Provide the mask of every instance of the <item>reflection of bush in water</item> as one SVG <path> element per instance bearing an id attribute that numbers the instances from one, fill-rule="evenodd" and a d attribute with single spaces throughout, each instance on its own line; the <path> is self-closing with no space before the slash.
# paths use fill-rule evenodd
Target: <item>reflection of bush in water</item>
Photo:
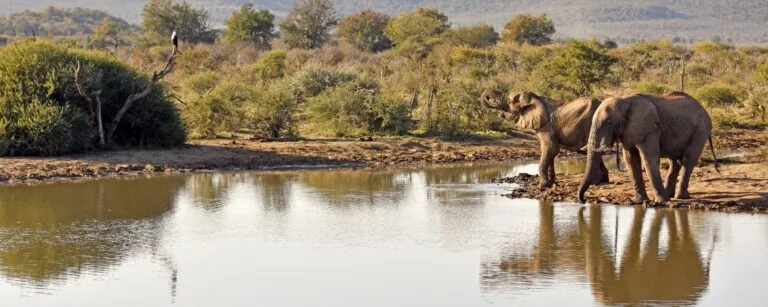
<path id="1" fill-rule="evenodd" d="M 184 185 L 184 179 L 177 177 L 163 177 L 150 180 L 142 179 L 114 179 L 73 183 L 59 183 L 28 186 L 0 186 L 0 226 L 53 227 L 57 224 L 66 224 L 78 221 L 96 219 L 103 220 L 126 219 L 144 219 L 158 216 L 169 209 L 177 191 Z"/>
<path id="2" fill-rule="evenodd" d="M 365 203 L 369 205 L 373 205 L 379 203 L 399 203 L 404 197 L 404 192 L 409 183 L 397 180 L 397 176 L 405 175 L 394 171 L 381 171 L 351 170 L 349 171 L 334 171 L 310 172 L 302 173 L 299 177 L 299 181 L 304 184 L 321 192 L 317 194 L 324 198 L 330 203 L 336 205 L 359 203 Z"/>
<path id="3" fill-rule="evenodd" d="M 159 235 L 157 218 L 170 209 L 177 191 L 183 186 L 184 179 L 177 177 L 166 177 L 150 180 L 112 180 L 92 181 L 81 183 L 53 184 L 30 186 L 0 187 L 0 272 L 9 278 L 25 284 L 43 285 L 74 276 L 86 271 L 102 271 L 122 261 L 132 250 L 155 245 Z"/>
<path id="4" fill-rule="evenodd" d="M 469 166 L 467 167 L 439 167 L 423 170 L 427 185 L 442 184 L 465 184 L 486 183 L 490 183 L 492 179 L 503 178 L 511 167 L 497 166 L 479 167 L 475 166 L 473 167 Z"/>

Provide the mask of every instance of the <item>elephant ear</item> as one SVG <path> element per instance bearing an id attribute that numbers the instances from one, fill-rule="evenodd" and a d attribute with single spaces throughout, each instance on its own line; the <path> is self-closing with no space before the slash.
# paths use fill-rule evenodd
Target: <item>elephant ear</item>
<path id="1" fill-rule="evenodd" d="M 522 128 L 534 130 L 538 130 L 548 123 L 549 119 L 549 111 L 548 104 L 545 99 L 529 92 L 525 92 L 517 95 L 516 101 L 519 103 L 513 104 L 513 108 L 517 109 L 520 115 L 516 123 L 516 125 Z"/>
<path id="2" fill-rule="evenodd" d="M 632 144 L 640 144 L 650 134 L 659 131 L 660 123 L 660 117 L 657 109 L 653 101 L 641 95 L 634 95 L 625 98 L 623 103 L 618 106 L 624 116 L 624 120 L 619 128 L 622 132 L 620 136 L 625 142 Z"/>

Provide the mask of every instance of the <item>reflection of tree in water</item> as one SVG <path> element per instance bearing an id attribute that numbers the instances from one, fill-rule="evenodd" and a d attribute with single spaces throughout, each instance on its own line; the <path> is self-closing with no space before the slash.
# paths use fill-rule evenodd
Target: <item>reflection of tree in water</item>
<path id="1" fill-rule="evenodd" d="M 539 242 L 530 255 L 520 257 L 512 256 L 496 265 L 485 263 L 482 279 L 484 286 L 497 287 L 505 283 L 517 283 L 539 277 L 551 276 L 569 271 L 583 271 L 590 282 L 593 294 L 598 301 L 607 305 L 658 302 L 694 303 L 709 284 L 709 265 L 701 259 L 699 246 L 691 232 L 686 211 L 654 210 L 647 237 L 642 238 L 646 209 L 636 207 L 627 243 L 617 268 L 615 259 L 616 251 L 614 245 L 607 238 L 611 236 L 603 233 L 602 216 L 602 206 L 589 206 L 589 218 L 583 219 L 583 208 L 579 212 L 578 226 L 568 228 L 559 236 L 555 231 L 552 206 L 544 204 L 541 209 Z M 659 240 L 664 222 L 668 233 L 668 250 L 661 255 Z"/>
<path id="2" fill-rule="evenodd" d="M 373 206 L 381 204 L 399 204 L 405 196 L 404 193 L 410 182 L 408 175 L 391 171 L 349 170 L 340 171 L 306 172 L 299 174 L 299 181 L 307 186 L 316 190 L 318 195 L 323 198 L 331 205 L 358 205 L 363 204 Z"/>
<path id="3" fill-rule="evenodd" d="M 254 181 L 258 188 L 258 193 L 265 211 L 273 211 L 282 212 L 289 208 L 291 192 L 291 185 L 296 179 L 298 177 L 296 173 L 277 173 L 275 174 L 267 174 L 255 176 Z"/>
<path id="4" fill-rule="evenodd" d="M 194 200 L 195 204 L 209 211 L 218 211 L 225 203 L 225 197 L 230 188 L 239 183 L 244 182 L 249 178 L 242 174 L 197 174 L 188 178 L 186 186 L 186 190 L 190 192 Z"/>
<path id="5" fill-rule="evenodd" d="M 12 186 L 0 187 L 0 272 L 12 281 L 40 286 L 75 277 L 86 271 L 103 271 L 119 263 L 134 251 L 143 248 L 156 248 L 162 222 L 160 217 L 171 208 L 175 196 L 184 183 L 184 179 L 177 177 L 165 177 L 149 180 L 106 180 L 64 184 L 60 183 L 31 186 Z"/>
<path id="6" fill-rule="evenodd" d="M 258 195 L 265 210 L 273 210 L 282 211 L 288 208 L 290 194 L 291 184 L 298 177 L 297 173 L 291 172 L 281 172 L 277 173 L 243 173 L 221 174 L 200 174 L 189 177 L 187 184 L 187 189 L 193 197 L 195 204 L 209 211 L 217 211 L 227 204 L 227 195 L 232 188 L 239 184 L 251 185 L 255 188 Z"/>

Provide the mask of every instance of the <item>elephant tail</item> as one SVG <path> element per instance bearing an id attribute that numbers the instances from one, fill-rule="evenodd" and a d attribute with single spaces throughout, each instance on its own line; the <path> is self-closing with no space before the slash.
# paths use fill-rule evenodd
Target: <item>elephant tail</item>
<path id="1" fill-rule="evenodd" d="M 713 144 L 712 138 L 710 135 L 709 140 L 709 142 L 710 148 L 714 162 L 716 171 L 719 173 L 720 173 L 720 166 L 716 155 L 715 152 Z"/>

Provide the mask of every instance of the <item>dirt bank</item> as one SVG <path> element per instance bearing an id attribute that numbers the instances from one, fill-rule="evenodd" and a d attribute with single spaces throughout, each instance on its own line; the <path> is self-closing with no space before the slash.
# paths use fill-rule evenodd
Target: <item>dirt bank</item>
<path id="1" fill-rule="evenodd" d="M 689 208 L 733 212 L 761 212 L 768 213 L 768 163 L 764 162 L 735 162 L 736 164 L 725 165 L 721 167 L 721 172 L 717 173 L 712 165 L 696 168 L 692 176 L 689 190 L 693 199 L 689 200 L 674 200 L 667 204 L 650 203 L 646 204 L 637 204 L 632 202 L 633 193 L 633 187 L 627 171 L 611 173 L 611 184 L 591 187 L 586 194 L 587 202 L 592 203 L 607 203 L 623 205 L 644 205 L 658 207 Z M 503 179 L 504 182 L 517 183 L 521 187 L 504 196 L 515 198 L 530 198 L 544 200 L 577 202 L 576 196 L 581 178 L 580 175 L 558 176 L 556 187 L 543 191 L 538 188 L 538 178 L 534 176 L 521 175 L 514 178 Z M 651 187 L 646 178 L 646 191 L 651 195 Z M 749 158 L 745 160 L 754 160 Z"/>
<path id="2" fill-rule="evenodd" d="M 209 140 L 192 142 L 183 148 L 163 150 L 131 150 L 102 152 L 73 156 L 49 158 L 34 157 L 14 158 L 0 158 L 0 184 L 125 176 L 169 174 L 215 170 L 236 170 L 325 167 L 370 167 L 419 166 L 433 164 L 506 161 L 536 159 L 539 155 L 539 144 L 532 135 L 517 135 L 506 139 L 466 140 L 456 140 L 450 141 L 426 138 L 391 138 L 372 141 L 338 140 L 327 139 L 298 141 L 268 142 L 249 140 Z M 767 144 L 765 135 L 762 131 L 730 129 L 716 133 L 715 144 L 720 152 L 746 150 L 753 150 Z M 576 154 L 563 152 L 563 156 L 573 156 Z"/>
<path id="3" fill-rule="evenodd" d="M 415 166 L 438 163 L 456 163 L 486 161 L 507 161 L 517 159 L 530 159 L 538 156 L 538 142 L 532 137 L 503 139 L 454 141 L 419 138 L 405 138 L 370 141 L 320 140 L 281 142 L 265 142 L 246 140 L 216 140 L 196 141 L 180 149 L 111 151 L 67 157 L 45 158 L 30 157 L 18 158 L 0 158 L 0 184 L 70 179 L 95 178 L 115 176 L 132 176 L 150 174 L 168 174 L 212 170 L 237 170 L 283 168 L 300 168 L 340 166 L 357 167 Z"/>

